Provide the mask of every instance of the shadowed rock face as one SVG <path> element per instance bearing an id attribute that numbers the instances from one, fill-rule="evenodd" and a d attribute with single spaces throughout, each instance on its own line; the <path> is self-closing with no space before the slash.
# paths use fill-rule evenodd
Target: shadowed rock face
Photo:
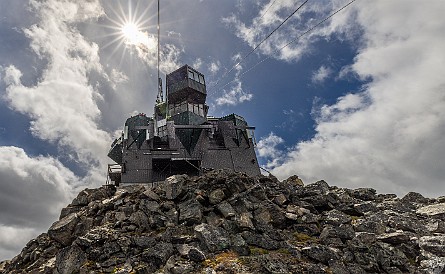
<path id="1" fill-rule="evenodd" d="M 352 190 L 333 187 L 322 181 L 305 186 L 296 175 L 282 182 L 270 177 L 255 178 L 223 171 L 214 171 L 199 177 L 175 176 L 167 179 L 165 183 L 153 188 L 142 185 L 130 185 L 119 188 L 113 187 L 83 190 L 61 213 L 60 220 L 54 223 L 47 232 L 29 242 L 19 255 L 9 262 L 0 263 L 0 273 L 442 273 L 445 268 L 445 201 L 443 197 L 436 199 L 426 198 L 417 193 L 410 193 L 400 199 L 393 195 L 378 195 L 374 189 L 365 188 Z"/>

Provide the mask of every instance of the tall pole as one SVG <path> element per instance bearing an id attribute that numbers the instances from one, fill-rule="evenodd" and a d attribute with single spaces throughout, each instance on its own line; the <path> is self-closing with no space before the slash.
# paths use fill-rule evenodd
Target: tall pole
<path id="1" fill-rule="evenodd" d="M 160 0 L 158 0 L 157 3 L 158 4 L 157 17 L 158 22 L 157 23 L 157 69 L 158 89 L 157 103 L 163 102 L 162 82 L 162 81 L 160 77 Z"/>

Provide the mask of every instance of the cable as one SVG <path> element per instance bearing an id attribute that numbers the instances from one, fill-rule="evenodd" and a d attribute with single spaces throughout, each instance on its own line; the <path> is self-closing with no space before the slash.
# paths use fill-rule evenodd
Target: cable
<path id="1" fill-rule="evenodd" d="M 265 16 L 270 9 L 275 3 L 278 0 L 274 0 L 265 11 L 260 17 L 258 20 L 259 21 Z M 226 71 L 223 75 L 223 76 L 219 78 L 216 82 L 211 84 L 210 87 L 212 87 L 216 86 L 219 82 L 220 81 L 230 72 L 228 71 Z M 253 28 L 250 28 L 246 35 L 244 36 L 248 36 L 253 30 Z M 238 50 L 239 46 L 238 46 L 236 50 L 233 52 L 236 52 Z M 230 70 L 231 71 L 233 68 Z"/>
<path id="2" fill-rule="evenodd" d="M 260 45 L 264 42 L 275 32 L 288 20 L 299 10 L 309 1 L 307 0 L 305 0 L 301 5 L 282 22 L 268 35 L 256 46 L 246 55 L 242 58 L 241 58 L 239 62 L 234 65 L 230 70 L 223 74 L 223 76 L 212 86 L 217 86 L 219 82 L 223 79 L 231 72 L 237 67 L 249 56 L 257 49 L 258 49 Z"/>
<path id="3" fill-rule="evenodd" d="M 233 80 L 227 83 L 219 89 L 217 90 L 219 91 L 230 84 L 242 78 L 242 76 L 254 69 L 257 66 L 267 60 L 271 58 L 272 55 L 282 50 L 290 45 L 294 43 L 298 40 L 303 36 L 309 33 L 315 29 L 317 27 L 322 24 L 341 11 L 357 0 L 353 0 L 325 18 L 315 25 L 307 30 L 303 33 L 282 47 L 277 50 L 275 50 L 272 54 L 265 58 L 260 61 L 241 74 Z"/>
<path id="4" fill-rule="evenodd" d="M 276 0 L 274 0 L 271 4 L 261 16 L 258 20 L 259 21 L 265 16 L 271 7 L 275 4 Z M 245 36 L 247 36 L 252 32 L 253 28 L 251 28 Z"/>

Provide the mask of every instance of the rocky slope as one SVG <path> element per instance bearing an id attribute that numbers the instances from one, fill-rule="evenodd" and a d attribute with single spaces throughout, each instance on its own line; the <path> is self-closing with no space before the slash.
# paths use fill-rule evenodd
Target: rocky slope
<path id="1" fill-rule="evenodd" d="M 400 199 L 391 194 L 376 194 L 376 190 L 365 188 L 352 190 L 334 187 L 322 181 L 304 186 L 301 180 L 294 176 L 282 182 L 270 177 L 253 178 L 240 174 L 232 174 L 221 171 L 215 171 L 200 177 L 173 176 L 154 188 L 141 185 L 128 185 L 117 189 L 113 187 L 83 190 L 61 213 L 60 220 L 54 223 L 48 231 L 29 242 L 19 255 L 9 262 L 4 262 L 2 273 L 443 273 L 445 264 L 445 197 L 430 199 L 416 193 L 410 193 Z"/>

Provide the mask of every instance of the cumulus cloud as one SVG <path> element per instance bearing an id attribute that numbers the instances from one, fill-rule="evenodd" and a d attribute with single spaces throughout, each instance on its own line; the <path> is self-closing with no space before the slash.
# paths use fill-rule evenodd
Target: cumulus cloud
<path id="1" fill-rule="evenodd" d="M 15 147 L 0 147 L 0 176 L 2 179 L 0 197 L 0 221 L 0 258 L 11 258 L 17 254 L 19 248 L 23 247 L 26 242 L 48 228 L 58 217 L 63 206 L 67 204 L 81 188 L 82 183 L 80 179 L 74 175 L 72 171 L 65 167 L 56 158 L 40 156 L 36 157 L 31 157 L 26 154 L 23 149 Z"/>
<path id="2" fill-rule="evenodd" d="M 197 58 L 194 62 L 192 66 L 194 66 L 192 67 L 199 70 L 201 67 L 203 63 L 202 59 L 201 58 Z"/>
<path id="3" fill-rule="evenodd" d="M 236 85 L 229 90 L 223 92 L 222 96 L 216 98 L 216 104 L 219 105 L 236 105 L 243 102 L 252 100 L 253 96 L 253 94 L 244 91 L 242 87 L 242 83 L 239 81 L 237 81 Z"/>
<path id="4" fill-rule="evenodd" d="M 39 58 L 46 61 L 46 66 L 41 73 L 41 77 L 33 85 L 27 86 L 22 82 L 23 72 L 13 65 L 3 66 L 2 79 L 6 86 L 2 97 L 10 108 L 29 117 L 30 121 L 30 129 L 35 137 L 57 145 L 61 153 L 61 158 L 74 160 L 83 167 L 88 167 L 85 177 L 79 178 L 59 161 L 51 156 L 41 156 L 29 157 L 23 149 L 14 147 L 0 147 L 0 172 L 2 191 L 0 195 L 1 216 L 0 220 L 0 258 L 17 254 L 25 241 L 48 228 L 57 218 L 62 207 L 66 205 L 81 188 L 100 185 L 104 182 L 105 153 L 111 141 L 110 135 L 99 127 L 101 112 L 96 104 L 102 100 L 102 96 L 98 89 L 89 83 L 91 73 L 104 75 L 104 79 L 109 79 L 103 70 L 98 53 L 98 45 L 86 40 L 76 27 L 78 23 L 96 19 L 104 13 L 98 0 L 81 1 L 67 0 L 62 1 L 52 0 L 40 1 L 30 0 L 30 9 L 38 15 L 39 22 L 23 30 L 30 42 L 30 47 Z M 11 240 L 11 229 L 23 232 L 23 238 Z M 114 74 L 119 76 L 123 79 L 124 75 Z"/>
<path id="5" fill-rule="evenodd" d="M 318 39 L 323 32 L 315 33 L 296 39 L 302 34 L 322 19 L 326 12 L 331 10 L 333 6 L 337 7 L 340 1 L 321 1 L 309 3 L 305 5 L 263 43 L 261 42 L 291 14 L 292 14 L 299 5 L 303 4 L 303 1 L 296 2 L 291 0 L 278 1 L 270 0 L 264 4 L 253 19 L 250 25 L 245 24 L 243 18 L 244 14 L 233 14 L 222 19 L 226 25 L 235 29 L 235 34 L 253 48 L 262 43 L 257 51 L 270 57 L 290 62 L 299 60 L 307 50 L 311 42 Z M 299 43 L 292 43 L 294 41 Z"/>
<path id="6" fill-rule="evenodd" d="M 109 81 L 110 81 L 113 88 L 116 89 L 117 85 L 123 83 L 128 82 L 129 79 L 127 75 L 121 71 L 114 68 L 111 71 L 111 73 Z"/>
<path id="7" fill-rule="evenodd" d="M 135 51 L 138 57 L 142 60 L 147 63 L 148 66 L 155 67 L 157 66 L 157 41 L 155 36 L 151 35 L 146 32 L 139 31 L 138 35 L 141 36 L 138 40 L 141 41 L 136 43 L 134 41 L 125 44 L 130 51 Z M 180 48 L 173 44 L 165 44 L 161 46 L 160 55 L 160 69 L 162 73 L 166 74 L 177 69 L 180 65 L 180 57 L 184 50 L 185 49 Z"/>
<path id="8" fill-rule="evenodd" d="M 88 83 L 88 76 L 92 71 L 103 73 L 98 54 L 98 46 L 85 40 L 84 37 L 70 24 L 101 16 L 102 9 L 98 1 L 89 1 L 82 3 L 75 1 L 63 1 L 50 0 L 42 2 L 31 1 L 31 5 L 40 16 L 41 22 L 23 31 L 30 39 L 32 48 L 40 57 L 48 60 L 48 65 L 37 85 L 28 87 L 23 85 L 20 80 L 21 72 L 12 65 L 6 68 L 4 80 L 7 86 L 5 97 L 11 108 L 27 115 L 31 118 L 31 129 L 34 135 L 40 138 L 57 144 L 71 151 L 73 157 L 78 161 L 87 163 L 98 162 L 98 158 L 106 148 L 110 140 L 109 135 L 98 127 L 97 122 L 100 117 L 100 113 L 96 102 L 101 99 L 100 92 Z"/>
<path id="9" fill-rule="evenodd" d="M 287 153 L 285 162 L 274 170 L 275 174 L 282 178 L 296 173 L 310 182 L 319 179 L 326 179 L 329 183 L 350 187 L 374 187 L 381 191 L 403 194 L 409 191 L 417 191 L 432 196 L 443 195 L 445 191 L 443 180 L 445 173 L 442 163 L 445 152 L 445 97 L 444 93 L 445 81 L 443 74 L 445 39 L 442 33 L 445 22 L 443 15 L 444 7 L 442 1 L 431 1 L 426 5 L 419 6 L 413 1 L 403 1 L 403 9 L 400 8 L 401 1 L 383 1 L 373 2 L 359 1 L 337 17 L 323 30 L 327 36 L 348 30 L 349 20 L 353 20 L 363 29 L 359 41 L 351 41 L 360 45 L 353 64 L 347 69 L 368 82 L 362 89 L 339 98 L 335 104 L 322 106 L 317 113 L 316 136 L 310 140 L 296 144 L 292 150 Z M 394 13 L 395 8 L 400 12 Z"/>
<path id="10" fill-rule="evenodd" d="M 243 67 L 239 64 L 233 68 L 236 72 L 234 80 L 225 85 L 229 87 L 228 89 L 222 89 L 222 94 L 215 100 L 217 105 L 221 106 L 222 105 L 233 105 L 231 106 L 237 105 L 246 101 L 249 101 L 253 99 L 253 94 L 245 91 L 242 86 L 242 82 L 240 78 Z M 236 62 L 240 60 L 241 56 L 240 54 L 236 54 L 232 59 Z"/>
<path id="11" fill-rule="evenodd" d="M 215 61 L 217 62 L 211 62 L 208 69 L 209 69 L 209 71 L 213 74 L 217 73 L 219 71 L 220 67 L 221 66 L 220 61 Z"/>
<path id="12" fill-rule="evenodd" d="M 316 84 L 320 84 L 324 82 L 331 74 L 332 73 L 332 69 L 323 65 L 319 68 L 319 69 L 313 72 L 311 79 L 312 83 Z"/>
<path id="13" fill-rule="evenodd" d="M 265 168 L 269 169 L 277 167 L 281 163 L 284 153 L 277 146 L 284 143 L 284 140 L 280 137 L 276 135 L 272 131 L 268 136 L 261 139 L 257 144 L 256 150 L 259 157 L 264 158 L 267 162 Z"/>

